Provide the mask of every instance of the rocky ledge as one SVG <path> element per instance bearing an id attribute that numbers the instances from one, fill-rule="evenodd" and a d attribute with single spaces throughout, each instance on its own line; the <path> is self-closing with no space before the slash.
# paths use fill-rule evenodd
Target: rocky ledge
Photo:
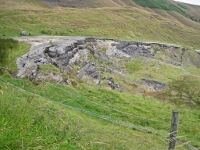
<path id="1" fill-rule="evenodd" d="M 17 63 L 18 69 L 17 77 L 22 78 L 27 78 L 37 80 L 45 80 L 46 78 L 50 78 L 57 82 L 63 82 L 67 80 L 61 76 L 54 74 L 45 75 L 39 72 L 40 68 L 44 65 L 51 64 L 60 69 L 63 74 L 67 76 L 71 72 L 76 71 L 74 75 L 78 78 L 85 81 L 90 80 L 98 85 L 102 83 L 102 81 L 106 81 L 108 86 L 109 86 L 113 89 L 123 90 L 123 85 L 120 83 L 115 83 L 114 79 L 112 78 L 112 74 L 117 74 L 122 77 L 129 73 L 126 69 L 123 63 L 117 63 L 123 60 L 127 62 L 141 57 L 151 59 L 158 59 L 155 55 L 158 51 L 162 51 L 162 49 L 169 49 L 167 50 L 176 49 L 180 49 L 185 52 L 187 50 L 175 45 L 162 44 L 158 43 L 145 43 L 130 41 L 121 41 L 113 39 L 88 38 L 82 37 L 72 37 L 67 39 L 63 38 L 53 41 L 34 44 L 31 49 L 30 52 L 21 57 L 17 59 Z M 166 90 L 167 88 L 165 84 L 157 81 L 153 81 L 143 80 L 146 86 L 153 87 L 152 90 Z M 178 66 L 182 65 L 172 59 L 164 63 L 169 63 Z M 107 76 L 102 76 L 103 73 L 107 73 Z"/>

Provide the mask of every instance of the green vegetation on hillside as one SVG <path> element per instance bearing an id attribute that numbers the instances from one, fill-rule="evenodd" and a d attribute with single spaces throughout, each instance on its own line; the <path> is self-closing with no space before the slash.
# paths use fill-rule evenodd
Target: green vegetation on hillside
<path id="1" fill-rule="evenodd" d="M 189 9 L 186 5 L 179 3 L 177 3 L 177 5 L 184 9 L 189 10 Z"/>
<path id="2" fill-rule="evenodd" d="M 165 99 L 173 102 L 177 104 L 184 103 L 189 104 L 189 103 L 193 104 L 200 105 L 200 91 L 199 93 L 200 78 L 190 75 L 192 76 L 185 76 L 181 77 L 178 79 L 174 80 L 169 84 L 171 89 L 164 94 L 157 97 L 160 97 L 161 99 Z"/>
<path id="3" fill-rule="evenodd" d="M 188 18 L 192 18 L 182 9 L 188 9 L 188 7 L 182 4 L 178 4 L 178 6 L 175 5 L 170 3 L 166 0 L 133 0 L 135 3 L 143 7 L 154 8 L 156 8 L 166 10 L 174 11 L 179 13 Z M 181 7 L 178 7 L 179 6 Z"/>
<path id="4" fill-rule="evenodd" d="M 170 10 L 168 4 L 167 0 L 133 0 L 135 3 L 139 5 L 144 7 L 155 8 L 167 10 Z"/>
<path id="5" fill-rule="evenodd" d="M 200 47 L 199 43 L 200 35 L 198 29 L 190 28 L 179 23 L 171 20 L 166 19 L 158 15 L 153 16 L 148 12 L 141 9 L 134 8 L 110 8 L 88 9 L 80 9 L 58 8 L 52 9 L 42 8 L 38 6 L 38 10 L 26 8 L 29 10 L 23 10 L 19 9 L 15 10 L 8 10 L 4 9 L 0 10 L 1 17 L 0 18 L 0 32 L 1 30 L 0 36 L 5 37 L 16 36 L 20 36 L 20 32 L 24 30 L 28 31 L 31 35 L 54 35 L 73 36 L 108 37 L 112 38 L 132 40 L 143 41 L 151 41 L 169 43 L 174 43 L 180 45 L 185 45 L 195 47 L 197 48 Z"/>
<path id="6" fill-rule="evenodd" d="M 139 60 L 132 61 L 125 64 L 126 68 L 130 73 L 134 73 L 134 72 L 139 70 L 142 66 L 143 64 L 142 63 L 142 59 L 137 59 Z"/>

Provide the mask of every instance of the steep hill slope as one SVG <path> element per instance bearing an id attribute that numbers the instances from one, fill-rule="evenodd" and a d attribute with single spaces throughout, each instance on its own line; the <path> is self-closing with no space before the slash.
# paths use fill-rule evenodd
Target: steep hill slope
<path id="1" fill-rule="evenodd" d="M 185 17 L 197 22 L 199 22 L 200 18 L 200 7 L 198 6 L 187 4 L 182 3 L 171 0 L 149 0 L 145 1 L 141 0 L 133 0 L 134 2 L 140 6 L 149 8 L 154 9 L 158 9 L 163 10 L 176 12 L 184 16 Z"/>
<path id="2" fill-rule="evenodd" d="M 45 3 L 51 7 L 61 6 L 62 7 L 82 8 L 89 8 L 108 7 L 115 7 L 130 6 L 134 6 L 138 7 L 138 5 L 140 6 L 149 8 L 154 9 L 156 8 L 161 10 L 172 11 L 176 12 L 194 21 L 199 22 L 200 22 L 200 7 L 198 6 L 191 5 L 173 1 L 174 0 L 145 0 L 147 1 L 141 0 L 97 0 L 86 0 L 82 1 L 76 0 L 41 0 Z"/>
<path id="3" fill-rule="evenodd" d="M 123 39 L 142 41 L 153 41 L 165 43 L 174 43 L 180 45 L 185 45 L 200 48 L 199 41 L 200 31 L 194 28 L 186 26 L 180 22 L 176 20 L 171 20 L 163 17 L 154 13 L 146 11 L 142 9 L 134 7 L 126 7 L 104 8 L 79 9 L 59 8 L 52 9 L 43 7 L 43 5 L 38 2 L 34 7 L 30 6 L 33 5 L 27 1 L 24 6 L 19 4 L 14 7 L 9 7 L 17 2 L 10 0 L 10 3 L 4 1 L 4 5 L 0 5 L 1 9 L 0 28 L 1 31 L 0 36 L 13 36 L 20 35 L 19 33 L 23 30 L 27 31 L 32 35 L 39 35 L 43 34 L 54 35 L 77 35 L 101 37 L 109 37 Z M 8 5 L 8 9 L 4 6 Z"/>
<path id="4" fill-rule="evenodd" d="M 36 10 L 46 8 L 48 8 L 48 6 L 40 1 L 41 0 L 33 0 L 35 1 L 29 0 L 9 0 L 3 1 L 5 0 L 0 0 L 0 6 L 1 10 L 20 10 L 18 9 L 23 10 L 30 10 L 28 9 L 32 10 L 34 9 Z"/>

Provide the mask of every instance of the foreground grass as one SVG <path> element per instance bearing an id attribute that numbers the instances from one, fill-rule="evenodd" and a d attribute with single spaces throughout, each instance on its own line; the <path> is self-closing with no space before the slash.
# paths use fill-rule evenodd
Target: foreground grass
<path id="1" fill-rule="evenodd" d="M 167 102 L 160 102 L 151 98 L 144 98 L 127 94 L 91 87 L 82 83 L 75 88 L 69 86 L 59 85 L 51 83 L 46 83 L 36 86 L 24 79 L 13 79 L 5 76 L 0 78 L 1 94 L 1 116 L 3 121 L 1 124 L 2 133 L 1 144 L 2 148 L 8 147 L 11 148 L 21 148 L 24 146 L 31 148 L 39 146 L 43 148 L 51 149 L 51 145 L 57 147 L 68 146 L 76 149 L 78 147 L 84 149 L 83 146 L 87 149 L 101 148 L 106 149 L 149 149 L 153 148 L 164 149 L 167 147 L 167 138 L 170 126 L 171 110 L 176 109 L 180 110 L 180 117 L 179 136 L 182 141 L 190 141 L 195 146 L 199 147 L 199 129 L 200 113 L 198 108 L 193 106 L 187 108 L 166 103 Z M 141 145 L 141 141 L 135 140 L 139 137 L 146 144 Z M 20 88 L 27 90 L 23 92 Z M 119 139 L 118 134 L 122 134 Z"/>
<path id="2" fill-rule="evenodd" d="M 75 110 L 63 103 L 62 105 L 55 103 L 58 101 L 50 101 L 45 98 L 39 97 L 12 87 L 10 85 L 1 83 L 0 82 L 1 94 L 0 98 L 1 104 L 0 110 L 1 116 L 1 122 L 0 127 L 1 131 L 0 142 L 0 149 L 147 149 L 155 147 L 163 148 L 166 147 L 165 142 L 166 138 L 151 134 L 135 131 L 135 130 L 101 120 L 95 117 L 88 116 L 81 112 Z M 42 86 L 38 87 L 33 86 L 28 80 L 19 80 L 16 82 L 20 82 L 36 90 Z M 150 139 L 154 139 L 155 143 L 152 144 Z M 67 96 L 66 99 L 70 100 Z"/>

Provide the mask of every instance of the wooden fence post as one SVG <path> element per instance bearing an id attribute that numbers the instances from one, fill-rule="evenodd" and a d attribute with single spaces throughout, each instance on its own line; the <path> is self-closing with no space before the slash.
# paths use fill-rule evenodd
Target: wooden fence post
<path id="1" fill-rule="evenodd" d="M 172 113 L 172 119 L 170 132 L 169 145 L 168 150 L 174 150 L 176 142 L 176 138 L 178 130 L 178 126 L 179 116 L 179 111 L 177 110 L 173 110 Z"/>

